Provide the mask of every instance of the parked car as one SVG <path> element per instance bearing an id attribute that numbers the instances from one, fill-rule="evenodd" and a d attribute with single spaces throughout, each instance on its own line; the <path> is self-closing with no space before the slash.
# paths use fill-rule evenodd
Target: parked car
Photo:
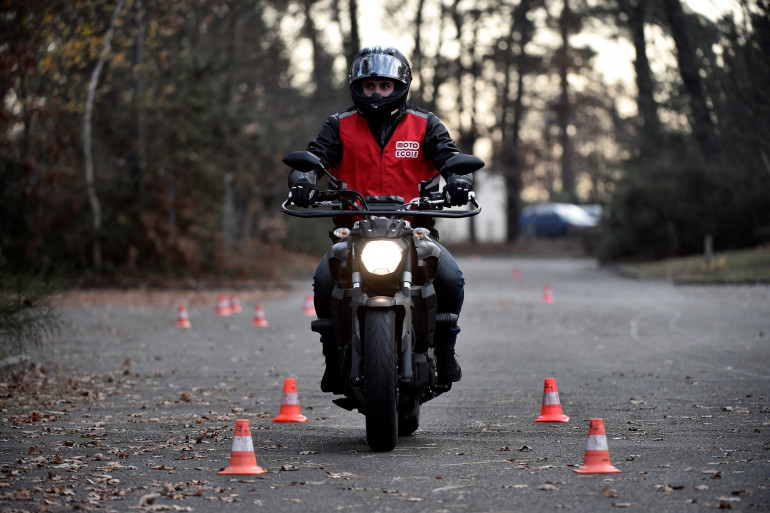
<path id="1" fill-rule="evenodd" d="M 600 220 L 603 214 L 603 206 L 599 204 L 581 204 L 578 206 L 590 215 L 598 220 Z"/>
<path id="2" fill-rule="evenodd" d="M 538 203 L 526 207 L 522 210 L 519 227 L 522 233 L 539 237 L 562 237 L 589 230 L 597 226 L 599 219 L 589 214 L 577 205 L 568 203 Z"/>

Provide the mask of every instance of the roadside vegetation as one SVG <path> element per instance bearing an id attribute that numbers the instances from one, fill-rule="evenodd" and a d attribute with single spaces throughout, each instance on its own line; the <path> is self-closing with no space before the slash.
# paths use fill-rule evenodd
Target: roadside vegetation
<path id="1" fill-rule="evenodd" d="M 709 262 L 703 255 L 679 257 L 656 261 L 623 264 L 619 267 L 627 273 L 642 279 L 652 279 L 667 280 L 679 283 L 719 284 L 736 283 L 770 283 L 770 247 L 761 247 L 756 249 L 720 252 L 715 253 Z"/>
<path id="2" fill-rule="evenodd" d="M 52 296 L 60 289 L 62 281 L 62 272 L 52 271 L 46 267 L 37 267 L 22 269 L 15 268 L 8 263 L 0 252 L 0 358 L 21 354 L 29 344 L 38 344 L 58 331 L 60 319 L 59 313 L 51 303 Z"/>

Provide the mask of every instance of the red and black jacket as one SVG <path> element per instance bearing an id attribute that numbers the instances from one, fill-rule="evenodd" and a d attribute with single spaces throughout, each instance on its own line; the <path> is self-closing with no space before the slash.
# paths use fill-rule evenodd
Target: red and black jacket
<path id="1" fill-rule="evenodd" d="M 369 121 L 353 107 L 343 112 L 330 116 L 323 125 L 316 139 L 309 144 L 308 150 L 320 158 L 324 165 L 332 174 L 346 183 L 349 189 L 356 190 L 365 195 L 396 195 L 408 200 L 417 196 L 419 183 L 434 176 L 437 170 L 441 170 L 447 159 L 460 152 L 442 122 L 432 113 L 411 104 L 407 104 L 393 115 L 380 123 Z M 317 183 L 316 173 L 304 173 L 293 169 L 289 177 L 289 187 L 303 181 Z M 448 181 L 461 180 L 472 186 L 472 175 L 460 176 L 443 176 Z"/>

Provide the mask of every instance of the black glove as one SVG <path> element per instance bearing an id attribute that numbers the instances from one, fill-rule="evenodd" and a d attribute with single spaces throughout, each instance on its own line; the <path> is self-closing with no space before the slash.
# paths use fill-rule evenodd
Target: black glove
<path id="1" fill-rule="evenodd" d="M 306 181 L 302 181 L 294 184 L 291 188 L 291 195 L 292 203 L 300 207 L 308 207 L 314 203 L 318 192 L 317 185 Z"/>
<path id="2" fill-rule="evenodd" d="M 469 199 L 470 186 L 463 181 L 453 181 L 446 184 L 443 190 L 445 201 L 452 206 L 460 206 L 468 203 Z"/>

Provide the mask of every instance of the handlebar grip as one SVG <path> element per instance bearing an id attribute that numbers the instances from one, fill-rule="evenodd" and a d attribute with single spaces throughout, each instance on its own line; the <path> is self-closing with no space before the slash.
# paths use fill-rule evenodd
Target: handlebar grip
<path id="1" fill-rule="evenodd" d="M 331 201 L 336 200 L 338 196 L 337 191 L 324 190 L 326 191 L 319 191 L 316 196 L 316 201 Z"/>

